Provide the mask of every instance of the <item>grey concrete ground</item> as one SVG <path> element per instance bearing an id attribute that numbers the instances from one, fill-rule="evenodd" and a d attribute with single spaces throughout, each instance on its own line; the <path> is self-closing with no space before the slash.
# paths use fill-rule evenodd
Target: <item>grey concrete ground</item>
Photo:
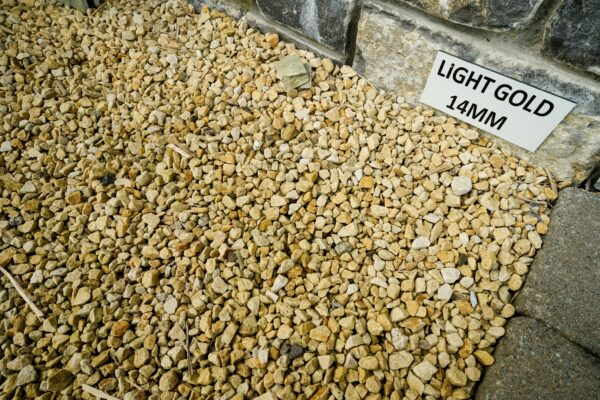
<path id="1" fill-rule="evenodd" d="M 508 323 L 506 336 L 501 339 L 495 353 L 496 363 L 488 369 L 477 391 L 476 399 L 487 400 L 499 400 L 542 399 L 546 400 L 581 399 L 600 399 L 600 196 L 580 189 L 569 188 L 562 191 L 552 213 L 550 229 L 543 246 L 536 256 L 522 291 L 515 302 L 518 316 Z"/>

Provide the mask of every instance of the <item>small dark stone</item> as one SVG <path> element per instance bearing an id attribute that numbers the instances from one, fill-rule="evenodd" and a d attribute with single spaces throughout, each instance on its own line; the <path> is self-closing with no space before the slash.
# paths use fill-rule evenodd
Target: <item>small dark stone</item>
<path id="1" fill-rule="evenodd" d="M 545 35 L 544 52 L 557 60 L 573 64 L 587 69 L 598 68 L 600 64 L 600 23 L 600 0 L 565 0 L 556 12 Z"/>
<path id="2" fill-rule="evenodd" d="M 21 225 L 24 221 L 22 217 L 20 216 L 16 216 L 9 219 L 9 225 L 11 228 L 15 228 Z"/>
<path id="3" fill-rule="evenodd" d="M 301 346 L 296 344 L 292 344 L 289 351 L 288 355 L 291 361 L 303 355 L 305 351 L 305 349 Z"/>
<path id="4" fill-rule="evenodd" d="M 236 251 L 231 251 L 227 250 L 226 253 L 225 257 L 226 257 L 228 262 L 233 262 L 237 261 L 238 257 L 238 252 Z"/>
<path id="5" fill-rule="evenodd" d="M 463 253 L 459 253 L 459 257 L 458 260 L 457 265 L 460 266 L 464 265 L 468 263 L 468 255 Z"/>
<path id="6" fill-rule="evenodd" d="M 116 179 L 116 177 L 115 175 L 111 173 L 107 173 L 106 175 L 102 177 L 101 181 L 103 185 L 110 185 L 114 183 Z"/>

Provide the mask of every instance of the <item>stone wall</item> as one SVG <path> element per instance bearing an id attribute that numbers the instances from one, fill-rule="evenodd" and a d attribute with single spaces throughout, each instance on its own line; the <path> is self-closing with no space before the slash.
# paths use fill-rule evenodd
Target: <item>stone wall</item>
<path id="1" fill-rule="evenodd" d="M 265 31 L 275 31 L 281 36 L 334 61 L 351 65 L 377 87 L 405 98 L 409 102 L 417 104 L 437 50 L 442 50 L 576 102 L 577 106 L 534 154 L 495 138 L 518 155 L 537 165 L 548 168 L 560 179 L 569 179 L 579 182 L 586 178 L 600 160 L 600 23 L 600 0 L 316 0 L 189 0 L 196 5 L 203 4 L 224 9 Z M 524 136 L 533 127 L 523 127 Z"/>

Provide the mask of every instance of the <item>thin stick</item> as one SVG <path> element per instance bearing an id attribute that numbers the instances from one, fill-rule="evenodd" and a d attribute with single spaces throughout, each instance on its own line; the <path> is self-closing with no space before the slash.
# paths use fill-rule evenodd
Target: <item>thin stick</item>
<path id="1" fill-rule="evenodd" d="M 429 176 L 435 173 L 440 173 L 448 171 L 452 169 L 454 167 L 451 165 L 447 164 L 443 164 L 431 170 L 425 171 L 424 174 L 425 176 Z"/>
<path id="2" fill-rule="evenodd" d="M 552 175 L 548 169 L 545 169 L 545 171 L 550 181 L 551 189 L 556 193 L 558 193 L 556 183 Z"/>
<path id="3" fill-rule="evenodd" d="M 0 29 L 5 32 L 9 34 L 13 35 L 16 33 L 10 29 L 9 28 L 2 25 L 0 25 Z"/>
<path id="4" fill-rule="evenodd" d="M 376 87 L 367 79 L 362 75 L 355 71 L 354 71 L 358 77 L 359 77 L 365 81 L 376 91 L 378 91 Z"/>
<path id="5" fill-rule="evenodd" d="M 127 378 L 126 378 L 129 383 L 137 389 L 143 391 L 145 391 L 145 389 L 144 389 L 139 385 L 131 379 Z"/>
<path id="6" fill-rule="evenodd" d="M 96 14 L 105 3 L 106 3 L 108 2 L 103 2 L 97 7 L 93 8 L 92 12 L 91 10 L 91 15 L 92 15 Z"/>
<path id="7" fill-rule="evenodd" d="M 29 306 L 41 322 L 45 318 L 43 313 L 33 302 L 19 284 L 5 268 L 0 267 L 0 271 L 7 277 L 18 293 L 22 298 Z"/>
<path id="8" fill-rule="evenodd" d="M 189 347 L 189 327 L 187 321 L 187 319 L 185 319 L 186 339 L 186 350 L 187 356 L 188 372 L 191 377 L 192 374 L 191 359 Z"/>
<path id="9" fill-rule="evenodd" d="M 542 205 L 548 206 L 548 203 L 544 201 L 535 200 L 526 198 L 522 196 L 518 195 L 516 197 L 521 200 L 528 203 Z"/>
<path id="10" fill-rule="evenodd" d="M 120 400 L 102 391 L 85 384 L 82 384 L 82 389 L 86 392 L 94 396 L 99 399 L 104 400 Z"/>
<path id="11" fill-rule="evenodd" d="M 188 151 L 181 148 L 174 144 L 171 143 L 167 145 L 167 147 L 172 149 L 181 155 L 183 158 L 188 159 L 192 158 L 192 153 L 191 155 Z"/>

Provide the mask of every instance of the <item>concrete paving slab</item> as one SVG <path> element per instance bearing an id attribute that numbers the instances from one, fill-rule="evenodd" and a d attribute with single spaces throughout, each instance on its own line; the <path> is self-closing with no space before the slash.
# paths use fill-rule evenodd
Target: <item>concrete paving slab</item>
<path id="1" fill-rule="evenodd" d="M 531 318 L 517 317 L 510 320 L 507 326 L 507 334 L 499 343 L 494 355 L 497 362 L 486 370 L 484 377 L 476 393 L 475 400 L 583 400 L 598 399 L 600 395 L 600 363 L 598 359 L 562 336 L 556 331 Z"/>
<path id="2" fill-rule="evenodd" d="M 558 330 L 561 334 L 600 357 L 600 196 L 580 189 L 569 188 L 560 192 L 559 198 L 551 215 L 550 229 L 542 248 L 537 254 L 521 292 L 517 297 L 514 303 L 519 314 L 535 318 Z"/>

